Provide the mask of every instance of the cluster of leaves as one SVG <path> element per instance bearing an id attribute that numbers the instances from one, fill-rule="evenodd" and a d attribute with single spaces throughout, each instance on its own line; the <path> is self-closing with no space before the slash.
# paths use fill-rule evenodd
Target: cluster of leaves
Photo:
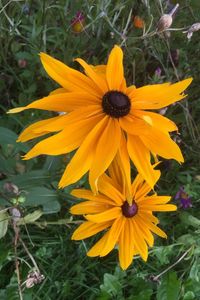
<path id="1" fill-rule="evenodd" d="M 147 29 L 151 24 L 153 31 L 163 10 L 169 9 L 168 1 L 149 0 L 139 1 L 88 0 L 76 1 L 63 0 L 55 1 L 2 1 L 0 3 L 0 116 L 0 284 L 0 299 L 19 299 L 17 275 L 15 265 L 16 256 L 14 242 L 16 235 L 16 225 L 19 229 L 21 239 L 28 249 L 28 254 L 19 239 L 17 246 L 17 256 L 20 263 L 19 269 L 22 283 L 26 281 L 27 275 L 33 267 L 29 252 L 33 255 L 36 262 L 45 278 L 43 282 L 29 289 L 23 287 L 23 296 L 25 300 L 34 299 L 92 299 L 105 300 L 109 299 L 148 300 L 187 300 L 200 298 L 199 282 L 200 278 L 199 262 L 200 244 L 199 232 L 200 224 L 200 214 L 198 209 L 200 189 L 199 144 L 199 124 L 198 119 L 200 109 L 199 98 L 200 94 L 198 80 L 200 64 L 197 58 L 200 45 L 199 33 L 195 33 L 189 43 L 181 31 L 172 31 L 170 39 L 162 35 L 142 38 L 142 29 L 135 28 L 132 21 L 133 15 L 138 15 L 144 20 Z M 115 43 L 124 47 L 126 76 L 130 84 L 134 82 L 138 87 L 144 84 L 168 81 L 175 81 L 179 78 L 194 76 L 194 82 L 189 91 L 189 99 L 167 109 L 167 116 L 176 122 L 180 129 L 181 145 L 186 162 L 181 166 L 173 162 L 162 164 L 162 178 L 157 189 L 160 194 L 175 195 L 180 186 L 184 186 L 186 191 L 193 198 L 193 207 L 186 211 L 179 209 L 175 214 L 167 214 L 161 217 L 161 223 L 169 237 L 167 241 L 156 240 L 156 247 L 150 250 L 149 261 L 145 265 L 140 259 L 136 259 L 131 267 L 125 272 L 116 267 L 117 260 L 115 251 L 110 255 L 100 260 L 86 257 L 86 252 L 90 245 L 83 242 L 72 243 L 69 239 L 77 221 L 72 219 L 67 211 L 74 200 L 70 194 L 72 187 L 61 190 L 57 190 L 57 183 L 69 158 L 65 156 L 55 157 L 41 157 L 25 162 L 20 157 L 32 147 L 32 142 L 23 145 L 16 143 L 17 135 L 25 126 L 53 114 L 37 111 L 26 112 L 19 115 L 8 116 L 4 113 L 13 106 L 24 105 L 49 93 L 56 86 L 46 75 L 40 64 L 38 54 L 41 50 L 71 65 L 74 58 L 80 56 L 93 64 L 106 62 L 107 54 Z M 173 24 L 174 28 L 187 27 L 199 20 L 199 0 L 183 0 Z M 73 33 L 70 21 L 80 9 L 85 17 L 85 29 L 79 33 Z M 78 185 L 87 187 L 87 179 L 83 178 Z M 158 77 L 155 73 L 157 66 L 161 69 L 162 75 Z M 169 270 L 161 276 L 156 276 L 170 266 Z M 183 254 L 187 253 L 182 260 L 173 266 Z M 13 215 L 13 208 L 17 209 L 18 216 Z"/>

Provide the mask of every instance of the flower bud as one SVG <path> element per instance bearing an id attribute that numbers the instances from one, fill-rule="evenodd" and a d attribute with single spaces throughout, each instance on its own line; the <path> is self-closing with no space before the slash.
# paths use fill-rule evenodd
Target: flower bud
<path id="1" fill-rule="evenodd" d="M 169 28 L 171 25 L 173 21 L 172 16 L 168 14 L 164 14 L 160 19 L 157 25 L 157 31 L 160 32 L 161 32 Z"/>
<path id="2" fill-rule="evenodd" d="M 142 29 L 144 26 L 144 21 L 141 17 L 137 16 L 136 15 L 133 19 L 133 25 L 137 28 Z"/>
<path id="3" fill-rule="evenodd" d="M 27 60 L 23 59 L 19 59 L 18 62 L 18 66 L 23 69 L 24 68 L 27 66 Z"/>
<path id="4" fill-rule="evenodd" d="M 177 10 L 179 6 L 179 4 L 175 4 L 177 5 L 167 14 L 162 15 L 157 25 L 157 31 L 160 32 L 161 32 L 167 29 L 171 26 L 173 21 L 173 17 Z"/>
<path id="5" fill-rule="evenodd" d="M 73 19 L 72 18 L 71 24 L 72 30 L 76 33 L 80 33 L 82 32 L 84 28 L 85 18 L 82 12 L 78 11 Z"/>

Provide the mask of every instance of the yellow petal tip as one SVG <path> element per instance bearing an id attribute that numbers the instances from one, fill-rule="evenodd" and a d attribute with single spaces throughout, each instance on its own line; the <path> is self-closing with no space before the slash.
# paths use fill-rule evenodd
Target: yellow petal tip
<path id="1" fill-rule="evenodd" d="M 26 107 L 19 107 L 11 109 L 6 113 L 10 114 L 11 112 L 11 114 L 14 113 L 18 113 L 26 109 Z"/>

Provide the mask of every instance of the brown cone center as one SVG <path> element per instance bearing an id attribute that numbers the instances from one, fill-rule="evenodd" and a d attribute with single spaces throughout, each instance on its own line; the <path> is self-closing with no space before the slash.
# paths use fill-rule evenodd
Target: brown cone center
<path id="1" fill-rule="evenodd" d="M 122 206 L 122 212 L 125 217 L 130 218 L 137 214 L 138 210 L 138 208 L 137 204 L 133 201 L 132 205 L 128 205 L 130 204 L 126 201 Z"/>

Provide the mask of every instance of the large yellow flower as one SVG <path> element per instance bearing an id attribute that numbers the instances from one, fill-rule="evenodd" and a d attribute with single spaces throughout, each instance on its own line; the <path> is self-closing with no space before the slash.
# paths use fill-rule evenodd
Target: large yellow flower
<path id="1" fill-rule="evenodd" d="M 82 240 L 102 231 L 105 233 L 101 238 L 87 253 L 88 256 L 105 256 L 118 244 L 119 259 L 122 269 L 126 269 L 132 262 L 134 255 L 139 254 L 145 262 L 148 256 L 148 246 L 152 247 L 154 243 L 154 237 L 152 232 L 166 239 L 166 234 L 157 226 L 158 222 L 158 218 L 153 215 L 152 212 L 175 211 L 177 206 L 168 203 L 171 197 L 167 196 L 158 196 L 155 194 L 148 196 L 151 188 L 143 179 L 141 175 L 137 175 L 136 179 L 133 182 L 131 188 L 132 202 L 128 201 L 124 192 L 124 187 L 122 183 L 122 175 L 117 167 L 110 169 L 111 177 L 105 174 L 100 177 L 98 183 L 99 193 L 96 197 L 90 190 L 78 189 L 71 192 L 76 197 L 88 200 L 75 205 L 71 209 L 71 213 L 77 215 L 84 215 L 86 219 L 75 231 L 72 236 L 72 240 Z M 156 179 L 158 181 L 159 174 Z"/>
<path id="2" fill-rule="evenodd" d="M 42 154 L 53 155 L 65 154 L 78 149 L 68 165 L 60 181 L 59 186 L 63 187 L 78 181 L 89 170 L 89 183 L 93 191 L 97 192 L 98 177 L 108 168 L 122 144 L 125 143 L 130 157 L 138 171 L 153 188 L 157 172 L 153 168 L 151 164 L 151 153 L 169 159 L 174 159 L 183 163 L 183 157 L 179 148 L 170 137 L 169 132 L 177 130 L 176 125 L 170 120 L 149 110 L 159 109 L 184 98 L 183 92 L 190 84 L 192 79 L 187 79 L 174 84 L 167 83 L 163 84 L 150 85 L 139 88 L 132 86 L 127 87 L 124 76 L 123 63 L 123 53 L 119 46 L 115 46 L 109 56 L 107 65 L 91 66 L 79 58 L 75 60 L 84 68 L 86 75 L 67 66 L 44 53 L 39 54 L 47 74 L 63 87 L 54 91 L 49 95 L 26 106 L 12 109 L 8 112 L 14 113 L 33 108 L 61 112 L 66 112 L 66 114 L 37 122 L 24 130 L 19 137 L 18 141 L 24 142 L 51 133 L 55 134 L 39 142 L 25 155 L 23 159 L 29 159 Z"/>

